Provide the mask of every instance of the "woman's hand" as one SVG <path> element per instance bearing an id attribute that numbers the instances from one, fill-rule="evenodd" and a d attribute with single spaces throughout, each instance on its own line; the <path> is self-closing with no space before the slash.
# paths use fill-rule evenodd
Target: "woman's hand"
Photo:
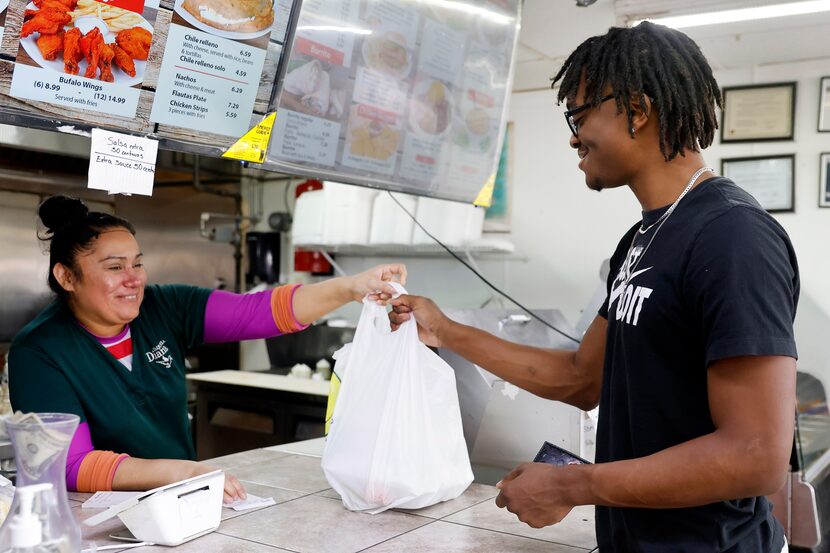
<path id="1" fill-rule="evenodd" d="M 391 301 L 392 310 L 389 314 L 392 329 L 395 330 L 414 315 L 418 326 L 419 337 L 424 344 L 431 347 L 442 347 L 441 335 L 445 327 L 451 322 L 431 299 L 425 297 L 406 295 L 402 295 Z"/>
<path id="2" fill-rule="evenodd" d="M 380 304 L 385 305 L 396 291 L 387 283 L 394 280 L 405 286 L 407 275 L 405 264 L 387 264 L 377 266 L 362 273 L 348 277 L 348 286 L 352 299 L 359 302 L 366 296 L 372 301 L 376 301 Z"/>
<path id="3" fill-rule="evenodd" d="M 232 474 L 225 471 L 223 504 L 227 504 L 237 500 L 244 500 L 247 496 L 245 489 L 238 479 Z M 195 463 L 193 476 L 204 474 L 217 470 L 217 469 L 201 463 Z"/>
<path id="4" fill-rule="evenodd" d="M 230 503 L 236 500 L 243 500 L 247 498 L 247 495 L 243 485 L 241 483 L 234 475 L 226 472 L 225 474 L 223 503 Z"/>

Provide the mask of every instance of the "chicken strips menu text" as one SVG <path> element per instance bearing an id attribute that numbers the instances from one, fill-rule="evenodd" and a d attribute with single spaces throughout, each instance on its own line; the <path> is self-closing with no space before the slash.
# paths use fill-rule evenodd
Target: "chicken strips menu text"
<path id="1" fill-rule="evenodd" d="M 135 116 L 152 38 L 159 0 L 112 0 L 106 3 L 95 0 L 33 0 L 27 4 L 10 91 L 12 96 L 129 118 Z"/>
<path id="2" fill-rule="evenodd" d="M 275 18 L 273 0 L 250 0 L 243 2 L 228 0 L 176 0 L 151 113 L 151 121 L 201 131 L 230 136 L 241 136 L 249 129 L 272 26 Z"/>
<path id="3" fill-rule="evenodd" d="M 267 159 L 269 163 L 329 179 L 373 184 L 387 188 L 473 201 L 494 170 L 505 117 L 507 92 L 519 18 L 518 0 L 490 0 L 439 2 L 416 0 L 304 0 L 282 87 L 275 129 Z"/>

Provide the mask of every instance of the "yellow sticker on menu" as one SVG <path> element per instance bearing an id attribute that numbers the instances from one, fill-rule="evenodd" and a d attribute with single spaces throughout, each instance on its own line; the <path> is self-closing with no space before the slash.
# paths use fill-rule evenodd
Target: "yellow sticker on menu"
<path id="1" fill-rule="evenodd" d="M 491 206 L 495 184 L 496 173 L 492 173 L 490 177 L 485 185 L 483 186 L 474 202 L 475 207 L 476 206 L 487 208 Z"/>
<path id="2" fill-rule="evenodd" d="M 223 157 L 258 163 L 262 163 L 265 158 L 273 126 L 276 116 L 276 111 L 267 115 L 263 120 L 250 130 L 226 151 L 222 156 Z"/>

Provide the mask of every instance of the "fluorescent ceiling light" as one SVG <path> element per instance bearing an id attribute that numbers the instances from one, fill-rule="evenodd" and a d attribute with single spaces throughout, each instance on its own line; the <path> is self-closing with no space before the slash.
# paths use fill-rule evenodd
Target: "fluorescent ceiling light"
<path id="1" fill-rule="evenodd" d="M 447 9 L 466 13 L 489 20 L 490 22 L 504 25 L 513 23 L 515 18 L 501 14 L 492 10 L 478 6 L 476 2 L 452 0 L 420 0 L 424 3 Z"/>
<path id="2" fill-rule="evenodd" d="M 373 30 L 356 27 L 352 27 L 329 25 L 308 25 L 304 26 L 298 26 L 297 31 L 322 31 L 326 32 L 349 33 L 361 35 L 371 35 Z"/>
<path id="3" fill-rule="evenodd" d="M 830 11 L 830 0 L 811 0 L 805 1 L 771 5 L 760 7 L 727 10 L 661 18 L 647 18 L 633 21 L 629 24 L 633 26 L 645 20 L 677 29 L 744 21 L 765 19 Z"/>

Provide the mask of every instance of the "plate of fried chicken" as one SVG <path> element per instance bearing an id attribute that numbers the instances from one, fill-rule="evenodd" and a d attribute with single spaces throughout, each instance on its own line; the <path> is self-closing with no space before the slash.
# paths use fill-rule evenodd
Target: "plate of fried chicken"
<path id="1" fill-rule="evenodd" d="M 142 82 L 153 34 L 153 27 L 139 14 L 92 0 L 34 0 L 27 5 L 21 32 L 20 44 L 33 61 L 42 67 L 54 71 L 131 87 Z"/>

